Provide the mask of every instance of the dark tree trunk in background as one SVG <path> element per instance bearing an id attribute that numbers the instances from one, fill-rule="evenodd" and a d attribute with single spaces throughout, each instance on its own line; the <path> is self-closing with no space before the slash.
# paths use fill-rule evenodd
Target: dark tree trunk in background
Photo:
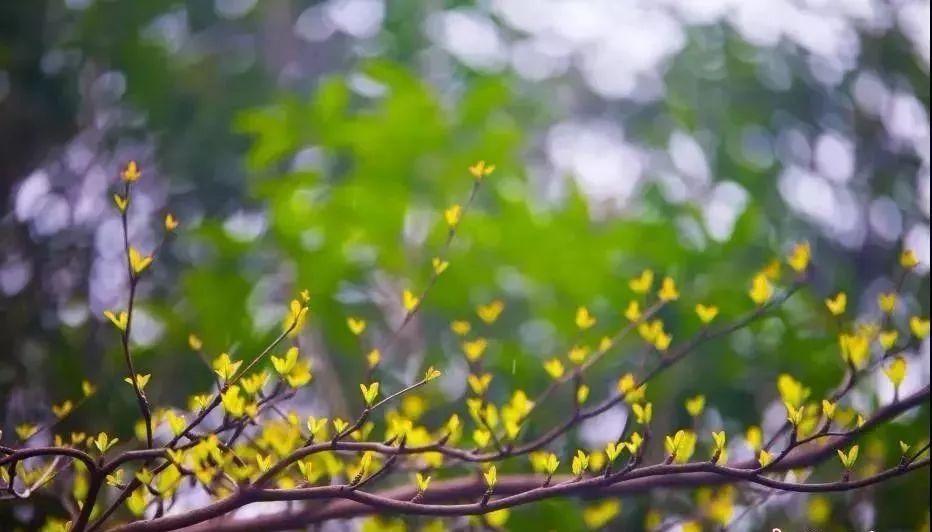
<path id="1" fill-rule="evenodd" d="M 49 151 L 62 143 L 76 131 L 76 97 L 68 95 L 67 80 L 43 72 L 42 65 L 43 56 L 47 53 L 45 32 L 47 27 L 46 12 L 48 2 L 44 0 L 12 1 L 0 2 L 0 197 L 7 206 L 13 185 L 40 162 Z"/>

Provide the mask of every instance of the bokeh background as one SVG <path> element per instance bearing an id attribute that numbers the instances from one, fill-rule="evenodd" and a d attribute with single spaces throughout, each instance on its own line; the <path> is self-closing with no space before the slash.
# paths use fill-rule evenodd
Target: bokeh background
<path id="1" fill-rule="evenodd" d="M 507 309 L 493 330 L 488 362 L 499 377 L 492 393 L 505 397 L 509 381 L 533 393 L 547 385 L 540 361 L 569 347 L 576 305 L 587 305 L 605 324 L 616 323 L 630 294 L 626 280 L 646 266 L 678 278 L 685 302 L 664 316 L 677 338 L 695 329 L 691 304 L 711 300 L 729 317 L 747 311 L 746 280 L 795 241 L 809 239 L 815 251 L 812 291 L 794 297 L 784 311 L 701 351 L 651 386 L 659 432 L 686 425 L 683 399 L 701 392 L 709 398 L 708 416 L 737 433 L 756 422 L 771 430 L 782 421 L 774 377 L 787 370 L 822 395 L 843 373 L 821 298 L 840 289 L 849 290 L 853 315 L 871 315 L 877 293 L 890 288 L 897 254 L 904 245 L 917 251 L 922 276 L 930 266 L 930 3 L 922 0 L 325 0 L 13 0 L 0 3 L 0 423 L 7 435 L 18 422 L 49 419 L 49 404 L 77 395 L 82 376 L 99 383 L 102 392 L 63 428 L 111 428 L 130 436 L 137 413 L 131 390 L 123 384 L 119 346 L 101 311 L 124 306 L 126 287 L 119 219 L 110 199 L 120 165 L 135 157 L 145 170 L 130 211 L 131 240 L 147 251 L 161 239 L 160 219 L 170 209 L 183 223 L 143 282 L 132 334 L 139 367 L 154 374 L 148 394 L 161 404 L 185 405 L 187 395 L 208 389 L 212 377 L 187 347 L 187 334 L 197 331 L 209 352 L 249 357 L 279 329 L 282 306 L 300 287 L 311 289 L 313 318 L 303 341 L 314 358 L 315 383 L 300 400 L 306 409 L 348 416 L 359 406 L 356 388 L 365 350 L 343 325 L 350 314 L 369 318 L 373 342 L 400 320 L 399 291 L 423 285 L 443 236 L 442 209 L 469 193 L 468 165 L 481 158 L 497 164 L 451 253 L 451 264 L 420 318 L 385 359 L 384 386 L 408 382 L 428 362 L 446 370 L 431 399 L 453 402 L 463 396 L 465 365 L 447 323 L 471 316 L 473 306 L 502 297 Z M 929 475 L 925 472 L 865 492 L 826 496 L 830 513 L 809 512 L 811 497 L 776 495 L 734 524 L 734 530 L 783 529 L 913 530 L 928 519 Z M 580 508 L 571 501 L 551 501 L 515 512 L 508 525 L 515 530 L 576 530 Z M 617 526 L 637 530 L 650 507 L 684 513 L 693 494 L 674 492 L 624 501 Z M 883 430 L 888 442 L 928 437 L 928 408 Z M 899 318 L 930 311 L 928 276 L 911 277 Z M 905 394 L 929 381 L 929 341 L 910 355 Z M 606 395 L 620 372 L 637 364 L 623 351 L 592 384 L 594 396 Z M 881 377 L 853 395 L 853 405 L 864 409 L 889 400 L 893 392 Z M 599 445 L 605 424 L 622 422 L 621 408 L 584 426 L 572 443 Z M 34 523 L 55 506 L 41 503 L 0 508 L 0 518 Z M 895 444 L 871 451 L 895 461 Z"/>

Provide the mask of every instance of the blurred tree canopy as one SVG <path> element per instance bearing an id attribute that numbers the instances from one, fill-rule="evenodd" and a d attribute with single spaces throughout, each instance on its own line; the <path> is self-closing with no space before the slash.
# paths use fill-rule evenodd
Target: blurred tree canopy
<path id="1" fill-rule="evenodd" d="M 148 393 L 179 406 L 213 381 L 186 345 L 189 333 L 198 333 L 208 353 L 257 353 L 280 328 L 280 303 L 304 287 L 312 294 L 310 336 L 319 388 L 305 398 L 311 408 L 349 417 L 358 405 L 356 376 L 365 370 L 364 348 L 344 325 L 347 316 L 361 316 L 389 331 L 402 317 L 397 294 L 426 284 L 434 251 L 444 242 L 443 209 L 470 193 L 464 169 L 481 158 L 497 165 L 449 254 L 450 267 L 418 321 L 385 356 L 391 385 L 406 383 L 427 363 L 444 369 L 446 383 L 430 401 L 454 401 L 465 393 L 465 369 L 447 325 L 497 297 L 509 309 L 487 334 L 496 340 L 485 358 L 488 369 L 526 391 L 548 385 L 540 363 L 574 344 L 573 312 L 582 304 L 600 316 L 619 315 L 632 295 L 627 280 L 647 267 L 677 278 L 688 305 L 711 301 L 728 317 L 746 310 L 749 277 L 803 239 L 814 246 L 813 289 L 799 293 L 779 312 L 730 339 L 717 340 L 652 384 L 659 434 L 689 422 L 682 401 L 704 393 L 724 424 L 737 432 L 776 405 L 775 375 L 790 371 L 818 396 L 828 393 L 844 375 L 822 299 L 844 289 L 853 314 L 868 316 L 879 292 L 892 288 L 891 266 L 904 246 L 918 250 L 921 273 L 929 268 L 929 62 L 927 2 L 867 2 L 866 15 L 844 2 L 774 2 L 772 16 L 731 5 L 696 14 L 687 2 L 630 2 L 615 7 L 598 2 L 440 2 L 361 0 L 178 1 L 46 0 L 0 3 L 0 191 L 5 207 L 0 229 L 0 332 L 6 352 L 0 371 L 0 424 L 7 435 L 19 421 L 48 416 L 48 405 L 77 390 L 79 374 L 100 383 L 102 393 L 63 426 L 132 430 L 138 416 L 131 391 L 122 384 L 122 354 L 101 314 L 125 298 L 117 218 L 109 199 L 118 169 L 128 158 L 140 159 L 146 176 L 130 226 L 132 238 L 151 251 L 158 244 L 156 214 L 174 211 L 185 229 L 163 251 L 151 276 L 140 287 L 142 301 L 133 336 L 139 364 L 154 375 Z M 928 522 L 929 476 L 926 471 L 861 494 L 828 496 L 834 529 L 907 530 Z M 579 529 L 582 509 L 571 501 L 548 501 L 515 510 L 510 530 Z M 787 496 L 744 519 L 738 529 L 807 527 L 806 498 Z M 654 504 L 676 508 L 684 494 L 626 500 L 618 527 L 637 530 Z M 928 275 L 907 279 L 899 321 L 929 313 Z M 631 356 L 612 359 L 592 384 L 595 393 L 612 389 L 619 373 L 639 363 Z M 917 441 L 928 436 L 927 422 L 885 426 L 876 439 Z M 911 352 L 911 390 L 929 382 L 929 340 Z M 670 309 L 661 315 L 675 338 L 686 338 L 699 329 L 691 313 Z M 37 523 L 53 504 L 21 516 L 0 503 L 0 522 Z M 866 391 L 856 399 L 865 408 L 879 400 Z M 894 446 L 877 451 L 895 459 Z"/>

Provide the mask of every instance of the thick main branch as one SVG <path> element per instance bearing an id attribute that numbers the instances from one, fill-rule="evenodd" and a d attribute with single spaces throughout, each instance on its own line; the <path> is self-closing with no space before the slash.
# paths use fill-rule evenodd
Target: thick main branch
<path id="1" fill-rule="evenodd" d="M 577 480 L 571 477 L 554 477 L 549 486 L 544 486 L 545 477 L 538 475 L 509 475 L 500 477 L 495 489 L 495 498 L 486 504 L 461 502 L 480 498 L 487 488 L 481 480 L 471 477 L 436 482 L 417 502 L 410 502 L 417 492 L 412 486 L 398 487 L 376 493 L 368 493 L 343 485 L 290 489 L 245 488 L 228 498 L 186 514 L 132 523 L 113 529 L 120 532 L 151 532 L 175 530 L 196 525 L 192 530 L 229 532 L 255 530 L 284 530 L 339 518 L 351 518 L 380 512 L 448 516 L 478 514 L 557 496 L 600 497 L 642 493 L 661 488 L 687 488 L 739 482 L 749 482 L 784 491 L 816 492 L 853 490 L 890 479 L 929 465 L 928 459 L 897 466 L 874 476 L 859 480 L 809 484 L 789 483 L 774 479 L 773 474 L 817 465 L 834 455 L 835 450 L 846 446 L 863 433 L 927 401 L 931 389 L 927 386 L 918 392 L 878 410 L 864 425 L 841 436 L 826 436 L 826 442 L 812 442 L 811 446 L 801 447 L 788 454 L 778 465 L 761 474 L 755 459 L 723 467 L 706 461 L 679 465 L 659 464 L 638 468 L 623 474 Z M 233 520 L 221 523 L 206 521 L 223 516 L 235 509 L 256 502 L 271 501 L 326 500 L 333 499 L 324 506 L 242 520 Z"/>

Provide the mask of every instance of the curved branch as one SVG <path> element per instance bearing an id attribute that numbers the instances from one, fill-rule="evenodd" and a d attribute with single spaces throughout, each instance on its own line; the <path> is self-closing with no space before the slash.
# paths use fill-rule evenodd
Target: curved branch
<path id="1" fill-rule="evenodd" d="M 91 473 L 96 473 L 99 468 L 93 458 L 86 452 L 70 447 L 35 447 L 16 450 L 6 456 L 0 458 L 0 466 L 34 457 L 45 456 L 64 456 L 79 460 L 86 465 Z"/>
<path id="2" fill-rule="evenodd" d="M 411 515 L 454 516 L 477 515 L 562 495 L 578 495 L 592 498 L 636 494 L 660 488 L 695 487 L 741 481 L 746 481 L 784 491 L 801 492 L 850 491 L 888 480 L 928 466 L 929 458 L 906 466 L 897 466 L 870 477 L 854 481 L 804 484 L 780 481 L 746 470 L 720 467 L 708 462 L 679 465 L 654 465 L 637 471 L 641 475 L 612 484 L 601 476 L 579 481 L 570 476 L 561 477 L 559 483 L 543 487 L 544 477 L 537 475 L 514 475 L 500 478 L 495 493 L 506 496 L 484 503 L 446 504 L 442 502 L 479 498 L 487 489 L 486 485 L 474 477 L 441 482 L 422 497 L 421 502 L 409 501 L 417 490 L 407 487 L 397 488 L 376 494 L 355 490 L 345 485 L 292 489 L 244 490 L 224 500 L 188 513 L 147 521 L 139 521 L 115 528 L 111 532 L 156 532 L 169 531 L 204 523 L 190 531 L 244 532 L 258 530 L 270 531 L 298 528 L 333 519 L 358 517 L 386 511 Z M 269 515 L 221 524 L 204 522 L 254 502 L 312 500 L 339 499 L 320 509 Z"/>
<path id="3" fill-rule="evenodd" d="M 589 497 L 616 496 L 667 487 L 693 487 L 738 482 L 749 482 L 784 491 L 809 492 L 844 491 L 857 489 L 929 466 L 929 458 L 918 462 L 902 464 L 873 476 L 854 481 L 805 484 L 784 482 L 764 475 L 754 459 L 728 466 L 718 466 L 710 462 L 698 462 L 679 465 L 658 464 L 620 472 L 608 477 L 598 476 L 581 480 L 568 476 L 554 477 L 549 485 L 545 486 L 546 477 L 539 475 L 511 475 L 500 478 L 494 494 L 501 497 L 484 503 L 452 504 L 456 501 L 479 498 L 488 488 L 479 478 L 471 477 L 438 482 L 416 502 L 410 501 L 417 492 L 416 488 L 404 486 L 377 493 L 364 492 L 345 485 L 290 489 L 271 489 L 245 488 L 228 498 L 187 514 L 131 523 L 115 528 L 113 532 L 150 532 L 167 531 L 199 524 L 254 502 L 337 499 L 323 507 L 220 524 L 216 523 L 205 524 L 192 530 L 221 530 L 225 532 L 253 530 L 277 530 L 293 528 L 337 518 L 356 517 L 382 511 L 419 515 L 474 515 L 561 495 L 576 495 Z M 827 444 L 809 449 L 797 448 L 768 473 L 775 473 L 819 464 L 867 430 L 922 404 L 929 399 L 931 389 L 927 386 L 915 394 L 879 409 L 864 425 L 841 436 L 835 436 Z"/>

